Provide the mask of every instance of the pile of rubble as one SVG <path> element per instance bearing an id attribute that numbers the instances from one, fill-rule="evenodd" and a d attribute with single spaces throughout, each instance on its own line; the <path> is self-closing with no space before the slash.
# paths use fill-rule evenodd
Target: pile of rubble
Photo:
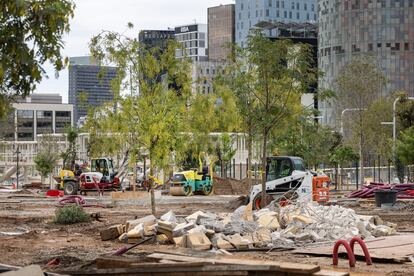
<path id="1" fill-rule="evenodd" d="M 123 242 L 134 243 L 153 235 L 158 243 L 172 243 L 182 247 L 186 247 L 201 250 L 208 250 L 212 248 L 229 250 L 234 249 L 269 248 L 289 248 L 302 246 L 309 243 L 335 241 L 339 239 L 349 239 L 355 236 L 360 236 L 368 238 L 391 235 L 396 232 L 396 225 L 382 221 L 379 216 L 367 216 L 357 215 L 354 210 L 338 206 L 324 206 L 311 202 L 300 202 L 275 210 L 267 208 L 252 212 L 251 204 L 239 207 L 232 213 L 222 213 L 216 214 L 208 212 L 198 211 L 187 217 L 176 217 L 172 210 L 165 214 L 159 219 L 151 215 L 139 219 L 128 221 L 124 224 L 116 225 L 100 232 L 102 240 L 108 240 L 117 238 Z"/>

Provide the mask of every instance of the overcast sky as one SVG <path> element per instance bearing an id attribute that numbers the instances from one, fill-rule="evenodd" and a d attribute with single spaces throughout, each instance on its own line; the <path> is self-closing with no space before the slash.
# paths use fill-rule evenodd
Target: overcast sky
<path id="1" fill-rule="evenodd" d="M 64 55 L 69 57 L 74 56 L 89 55 L 88 44 L 90 38 L 98 33 L 103 29 L 123 32 L 127 30 L 126 26 L 128 22 L 132 22 L 137 32 L 141 29 L 164 29 L 181 25 L 196 23 L 207 23 L 207 8 L 223 4 L 235 3 L 235 0 L 75 0 L 76 7 L 75 11 L 75 15 L 70 24 L 71 32 L 64 37 L 65 44 Z M 49 78 L 44 78 L 37 88 L 37 93 L 60 93 L 63 97 L 63 101 L 67 103 L 68 85 L 68 70 L 62 70 L 59 74 L 59 78 L 56 80 L 53 68 L 49 65 L 44 65 Z M 131 36 L 136 34 L 128 32 Z"/>

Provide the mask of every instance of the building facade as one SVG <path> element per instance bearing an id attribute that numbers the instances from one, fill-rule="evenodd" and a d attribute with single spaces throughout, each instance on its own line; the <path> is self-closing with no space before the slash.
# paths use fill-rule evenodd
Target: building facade
<path id="1" fill-rule="evenodd" d="M 64 104 L 55 102 L 51 103 L 51 99 L 47 99 L 47 95 L 43 94 L 38 97 L 44 99 L 44 101 L 30 102 L 32 97 L 26 98 L 26 102 L 13 103 L 13 110 L 9 115 L 7 119 L 1 123 L 1 132 L 0 130 L 1 139 L 7 141 L 35 141 L 38 134 L 59 134 L 64 133 L 66 127 L 73 126 L 73 105 L 69 104 Z M 38 98 L 34 93 L 33 98 Z"/>
<path id="2" fill-rule="evenodd" d="M 114 67 L 102 66 L 92 58 L 87 56 L 88 57 L 78 57 L 70 58 L 69 75 L 69 103 L 74 106 L 74 116 L 75 124 L 81 117 L 85 117 L 87 114 L 88 107 L 95 107 L 100 106 L 107 102 L 112 101 L 114 96 L 111 87 L 111 81 L 117 76 L 117 69 Z"/>
<path id="3" fill-rule="evenodd" d="M 213 92 L 213 83 L 214 79 L 219 72 L 219 70 L 223 70 L 225 63 L 224 61 L 200 61 L 192 63 L 192 81 L 193 79 L 192 93 L 209 94 Z"/>
<path id="4" fill-rule="evenodd" d="M 319 18 L 318 61 L 319 67 L 324 73 L 324 77 L 319 80 L 319 86 L 323 88 L 334 89 L 335 80 L 343 66 L 351 61 L 355 55 L 368 55 L 373 57 L 380 65 L 389 82 L 381 95 L 385 96 L 396 90 L 405 90 L 410 96 L 414 96 L 414 16 L 414 0 L 362 0 L 358 1 L 344 0 L 319 0 Z M 320 104 L 322 123 L 333 126 L 337 125 L 337 117 L 338 111 L 333 103 L 325 102 Z"/>
<path id="5" fill-rule="evenodd" d="M 175 39 L 175 31 L 173 30 L 141 30 L 139 34 L 139 42 L 145 45 L 145 47 L 150 48 L 157 47 L 161 49 L 163 49 L 166 47 L 169 40 Z"/>
<path id="6" fill-rule="evenodd" d="M 186 56 L 190 58 L 194 61 L 208 61 L 208 45 L 207 28 L 207 24 L 194 24 L 190 25 L 187 25 L 175 27 L 175 37 L 178 42 L 183 46 L 183 49 L 176 49 L 176 58 L 182 58 Z"/>
<path id="7" fill-rule="evenodd" d="M 235 41 L 235 4 L 229 4 L 227 5 L 222 5 L 208 8 L 208 55 L 210 61 L 217 60 L 226 60 L 230 53 L 227 44 L 234 43 Z"/>
<path id="8" fill-rule="evenodd" d="M 247 45 L 247 38 L 251 29 L 258 23 L 262 21 L 273 22 L 293 22 L 300 23 L 307 22 L 316 23 L 318 15 L 317 8 L 317 0 L 236 0 L 235 12 L 236 32 L 236 42 L 239 46 L 244 47 Z M 268 34 L 272 36 L 276 34 L 270 33 Z"/>

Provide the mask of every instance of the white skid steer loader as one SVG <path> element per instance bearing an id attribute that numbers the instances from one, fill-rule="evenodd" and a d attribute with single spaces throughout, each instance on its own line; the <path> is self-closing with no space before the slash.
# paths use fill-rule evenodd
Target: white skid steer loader
<path id="1" fill-rule="evenodd" d="M 327 201 L 329 198 L 329 189 L 330 181 L 329 177 L 323 174 L 319 175 L 306 169 L 303 161 L 300 157 L 280 156 L 275 157 L 268 157 L 266 165 L 266 192 L 267 196 L 265 205 L 267 205 L 274 200 L 296 199 L 294 198 L 314 200 L 320 202 Z M 262 205 L 262 184 L 257 184 L 252 187 L 249 194 L 249 202 L 253 202 L 253 209 L 260 209 Z"/>

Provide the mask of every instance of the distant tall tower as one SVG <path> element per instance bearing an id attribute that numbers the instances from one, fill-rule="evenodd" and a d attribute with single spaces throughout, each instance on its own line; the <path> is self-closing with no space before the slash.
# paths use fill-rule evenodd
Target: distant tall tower
<path id="1" fill-rule="evenodd" d="M 70 58 L 69 75 L 69 103 L 74 105 L 74 118 L 75 124 L 82 117 L 86 117 L 88 107 L 94 107 L 103 105 L 106 102 L 113 101 L 113 92 L 111 89 L 111 80 L 116 77 L 116 68 L 114 67 L 102 66 L 90 56 L 83 56 L 81 57 L 74 57 Z"/>
<path id="2" fill-rule="evenodd" d="M 213 61 L 226 60 L 229 54 L 229 49 L 226 45 L 235 42 L 235 4 L 229 4 L 227 5 L 222 5 L 208 8 L 208 52 L 209 60 Z"/>
<path id="3" fill-rule="evenodd" d="M 147 47 L 147 48 L 158 47 L 161 49 L 163 49 L 166 47 L 169 40 L 174 40 L 175 38 L 175 32 L 172 28 L 171 30 L 144 30 L 140 31 L 139 36 L 139 42 Z"/>
<path id="4" fill-rule="evenodd" d="M 320 88 L 335 89 L 335 81 L 344 66 L 357 56 L 366 55 L 373 57 L 382 69 L 388 80 L 386 87 L 381 92 L 383 96 L 389 96 L 393 91 L 403 90 L 414 97 L 414 0 L 404 1 L 366 0 L 362 1 L 340 0 L 319 0 L 319 20 L 318 57 L 319 68 L 325 73 L 319 80 Z M 320 110 L 323 117 L 322 123 L 339 127 L 340 121 L 338 116 L 341 112 L 334 102 L 327 101 L 320 104 Z"/>
<path id="5" fill-rule="evenodd" d="M 270 22 L 301 23 L 307 22 L 314 23 L 317 21 L 317 0 L 236 0 L 235 14 L 236 18 L 236 43 L 242 47 L 246 47 L 247 39 L 250 29 L 252 28 L 258 23 L 262 21 Z"/>

